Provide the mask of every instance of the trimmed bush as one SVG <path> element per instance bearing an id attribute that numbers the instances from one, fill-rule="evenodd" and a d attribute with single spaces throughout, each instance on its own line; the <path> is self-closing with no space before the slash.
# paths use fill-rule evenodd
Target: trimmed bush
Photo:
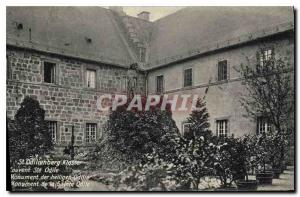
<path id="1" fill-rule="evenodd" d="M 14 126 L 8 127 L 11 128 L 8 133 L 9 135 L 9 144 L 10 158 L 12 165 L 19 159 L 27 158 L 31 156 L 38 155 L 43 155 L 49 152 L 53 147 L 51 135 L 48 129 L 47 124 L 45 120 L 45 112 L 40 106 L 38 101 L 33 99 L 29 97 L 25 97 L 22 103 L 15 116 Z"/>

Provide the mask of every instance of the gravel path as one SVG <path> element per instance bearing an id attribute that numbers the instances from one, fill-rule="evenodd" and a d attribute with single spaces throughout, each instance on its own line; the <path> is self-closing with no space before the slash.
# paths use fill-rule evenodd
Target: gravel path
<path id="1" fill-rule="evenodd" d="M 293 191 L 295 190 L 294 185 L 294 167 L 290 166 L 289 166 L 287 170 L 283 171 L 285 172 L 281 174 L 279 179 L 273 179 L 273 181 L 272 185 L 266 185 L 260 186 L 258 187 L 258 191 Z"/>
<path id="2" fill-rule="evenodd" d="M 283 171 L 285 172 L 281 174 L 279 179 L 273 179 L 273 184 L 271 185 L 259 185 L 257 190 L 260 191 L 294 191 L 294 167 L 290 166 L 289 166 L 287 170 Z M 87 181 L 88 185 L 88 187 L 84 187 L 76 188 L 77 189 L 71 188 L 67 190 L 71 191 L 108 191 L 110 190 L 108 185 L 95 181 Z M 253 177 L 248 177 L 251 179 L 255 179 L 254 175 Z M 212 191 L 214 191 L 213 188 Z"/>
<path id="3" fill-rule="evenodd" d="M 81 187 L 77 188 L 67 189 L 67 191 L 110 191 L 107 185 L 104 184 L 96 181 L 87 181 L 88 185 L 88 187 Z"/>

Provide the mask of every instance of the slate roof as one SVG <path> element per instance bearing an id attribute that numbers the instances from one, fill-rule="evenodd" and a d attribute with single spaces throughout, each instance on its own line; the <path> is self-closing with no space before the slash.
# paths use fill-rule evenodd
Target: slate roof
<path id="1" fill-rule="evenodd" d="M 277 33 L 271 31 L 273 27 L 287 25 L 289 30 L 293 28 L 294 17 L 293 8 L 291 7 L 187 7 L 161 19 L 154 22 L 154 28 L 152 32 L 152 39 L 150 44 L 149 61 L 151 67 L 159 66 L 163 64 L 211 50 L 214 48 L 218 48 L 221 46 L 213 46 L 226 41 L 225 45 L 236 44 L 233 39 L 238 38 L 241 42 L 243 34 L 244 35 L 251 38 L 247 40 L 254 39 L 256 33 L 262 31 L 262 36 L 265 36 L 269 33 Z M 282 29 L 278 28 L 278 32 Z"/>
<path id="2" fill-rule="evenodd" d="M 207 52 L 253 40 L 262 37 L 289 30 L 294 28 L 294 12 L 293 7 L 187 7 L 172 14 L 153 22 L 146 21 L 130 16 L 120 16 L 127 18 L 134 27 L 139 41 L 147 42 L 148 50 L 148 60 L 144 68 L 147 69 L 152 69 Z M 31 48 L 44 51 L 93 60 L 113 65 L 126 67 L 137 60 L 133 55 L 132 44 L 128 38 L 111 10 L 99 7 L 7 7 L 7 44 Z M 24 25 L 23 30 L 18 30 L 15 25 L 20 22 Z M 88 43 L 87 38 L 91 38 L 92 42 Z M 29 27 L 31 30 L 31 40 L 29 33 Z"/>
<path id="3" fill-rule="evenodd" d="M 7 44 L 22 45 L 45 51 L 78 57 L 110 64 L 122 66 L 127 66 L 134 61 L 130 55 L 126 46 L 126 44 L 122 38 L 117 26 L 113 20 L 112 13 L 109 9 L 105 9 L 100 7 L 7 7 Z M 16 27 L 16 23 L 23 23 L 23 29 L 19 31 Z M 29 42 L 29 27 L 31 30 L 31 42 Z M 91 39 L 90 43 L 86 40 Z"/>
<path id="4" fill-rule="evenodd" d="M 134 27 L 137 33 L 137 37 L 138 37 L 140 41 L 150 43 L 151 41 L 151 36 L 154 23 L 148 21 L 142 20 L 138 18 L 130 16 L 125 16 L 130 22 Z"/>

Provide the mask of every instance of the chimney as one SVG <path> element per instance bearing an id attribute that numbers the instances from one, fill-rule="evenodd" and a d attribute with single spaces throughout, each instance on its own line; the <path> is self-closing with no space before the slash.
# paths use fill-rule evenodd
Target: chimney
<path id="1" fill-rule="evenodd" d="M 137 15 L 139 19 L 140 19 L 144 20 L 149 21 L 150 17 L 150 12 L 144 11 L 143 11 Z"/>
<path id="2" fill-rule="evenodd" d="M 123 7 L 119 6 L 110 6 L 109 9 L 118 14 L 124 16 L 125 14 L 124 10 L 123 12 Z"/>

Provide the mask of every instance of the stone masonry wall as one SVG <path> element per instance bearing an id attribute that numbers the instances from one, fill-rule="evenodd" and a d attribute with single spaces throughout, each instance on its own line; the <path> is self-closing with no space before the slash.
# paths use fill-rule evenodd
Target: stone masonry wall
<path id="1" fill-rule="evenodd" d="M 97 98 L 104 93 L 121 94 L 126 94 L 126 69 L 113 66 L 87 63 L 81 61 L 70 59 L 63 57 L 52 56 L 24 50 L 8 47 L 7 50 L 7 56 L 8 74 L 6 95 L 7 107 L 7 116 L 13 120 L 14 116 L 25 96 L 29 96 L 36 99 L 40 102 L 40 106 L 46 111 L 46 120 L 57 121 L 58 130 L 57 135 L 57 147 L 68 145 L 71 139 L 71 130 L 73 124 L 75 128 L 75 144 L 79 146 L 89 146 L 92 144 L 85 144 L 85 123 L 97 123 L 97 139 L 100 139 L 103 131 L 103 127 L 107 119 L 108 113 L 97 110 L 96 105 Z M 43 82 L 43 61 L 48 61 L 56 63 L 56 84 L 48 84 Z M 85 83 L 85 71 L 88 67 L 96 70 L 96 89 L 87 89 Z M 144 93 L 145 83 L 144 74 L 138 74 L 138 85 L 137 89 L 140 93 Z"/>

